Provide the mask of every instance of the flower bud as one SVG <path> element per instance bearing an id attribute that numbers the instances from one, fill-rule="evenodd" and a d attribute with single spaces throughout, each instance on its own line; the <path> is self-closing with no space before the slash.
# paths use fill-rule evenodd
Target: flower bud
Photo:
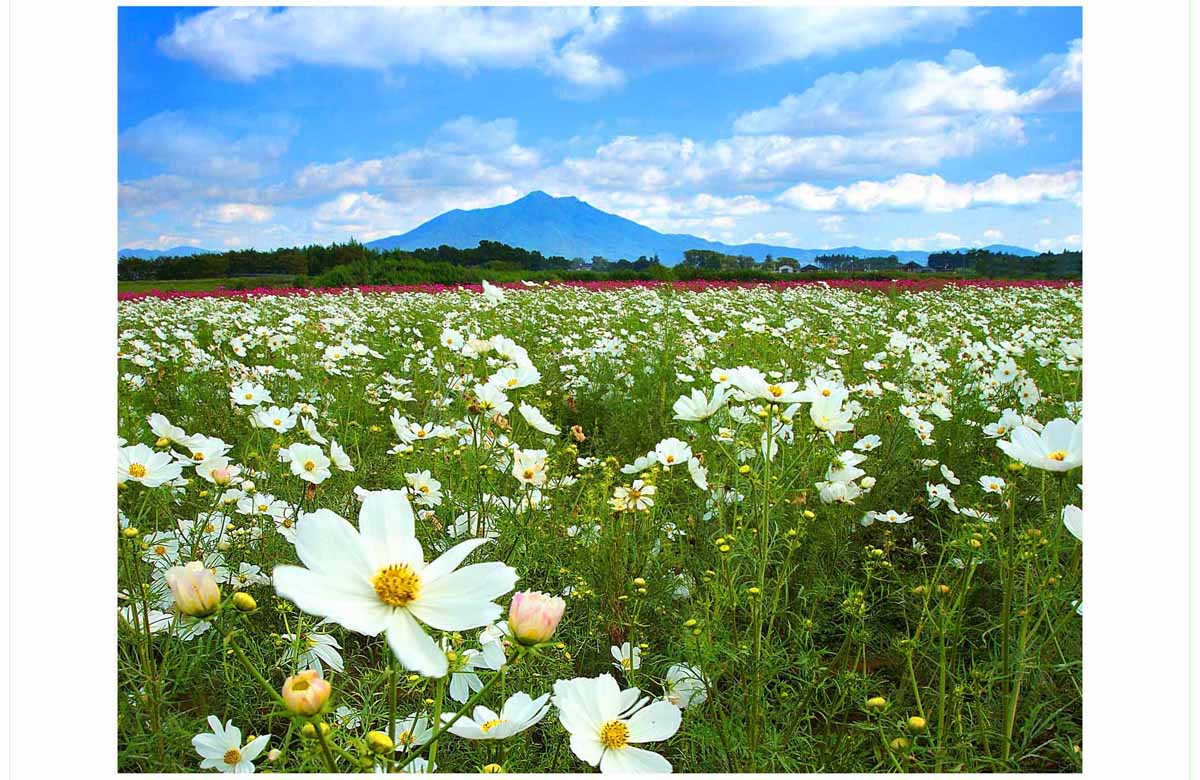
<path id="1" fill-rule="evenodd" d="M 267 757 L 267 762 L 275 762 L 280 756 L 282 752 L 278 749 L 273 749 L 268 752 Z"/>
<path id="2" fill-rule="evenodd" d="M 499 764 L 495 763 L 491 763 L 486 765 L 482 769 L 482 773 L 503 773 L 503 767 Z"/>
<path id="3" fill-rule="evenodd" d="M 329 698 L 331 691 L 329 683 L 322 679 L 315 670 L 309 669 L 288 678 L 283 685 L 282 696 L 286 707 L 295 714 L 299 715 L 310 716 L 319 712 Z"/>
<path id="4" fill-rule="evenodd" d="M 393 741 L 386 733 L 379 731 L 371 731 L 366 736 L 367 745 L 372 752 L 379 754 L 388 754 L 394 750 L 394 745 Z"/>
<path id="5" fill-rule="evenodd" d="M 214 483 L 221 486 L 228 485 L 231 479 L 231 474 L 228 468 L 219 468 L 213 470 L 210 475 Z"/>
<path id="6" fill-rule="evenodd" d="M 128 527 L 123 530 L 123 535 L 127 538 L 132 539 L 137 537 L 139 533 L 138 529 L 134 527 Z"/>
<path id="7" fill-rule="evenodd" d="M 919 716 L 911 716 L 907 722 L 907 726 L 910 732 L 915 733 L 920 733 L 924 731 L 926 727 L 926 720 Z"/>
<path id="8" fill-rule="evenodd" d="M 240 611 L 245 612 L 253 612 L 257 607 L 256 601 L 250 594 L 243 592 L 238 592 L 233 595 L 232 601 L 233 605 Z"/>
<path id="9" fill-rule="evenodd" d="M 514 593 L 510 607 L 508 622 L 514 637 L 523 645 L 533 645 L 548 641 L 552 637 L 565 609 L 565 601 L 560 597 L 532 591 Z"/>
<path id="10" fill-rule="evenodd" d="M 311 723 L 305 723 L 301 730 L 301 736 L 307 739 L 315 739 L 317 735 L 316 727 Z M 330 729 L 329 725 L 324 722 L 320 723 L 321 734 L 326 735 L 329 733 Z"/>
<path id="11" fill-rule="evenodd" d="M 169 438 L 165 437 L 160 437 L 155 441 L 155 446 L 160 448 L 167 447 L 171 443 Z"/>
<path id="12" fill-rule="evenodd" d="M 867 709 L 876 712 L 882 712 L 886 706 L 886 699 L 880 696 L 876 696 L 868 699 L 866 702 Z"/>
<path id="13" fill-rule="evenodd" d="M 896 752 L 901 752 L 907 750 L 909 743 L 907 739 L 899 737 L 892 740 L 889 745 L 892 750 Z"/>
<path id="14" fill-rule="evenodd" d="M 192 561 L 183 566 L 174 566 L 166 571 L 165 580 L 172 593 L 176 605 L 183 614 L 195 617 L 207 617 L 216 611 L 220 602 L 220 591 L 212 572 L 201 561 Z"/>

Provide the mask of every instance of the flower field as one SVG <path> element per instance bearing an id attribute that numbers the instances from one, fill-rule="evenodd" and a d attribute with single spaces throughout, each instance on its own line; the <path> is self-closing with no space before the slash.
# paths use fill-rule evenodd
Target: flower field
<path id="1" fill-rule="evenodd" d="M 1078 771 L 1082 765 L 1082 291 L 1077 285 L 912 284 L 590 284 L 469 289 L 132 295 L 118 303 L 118 745 L 121 771 L 322 772 L 783 772 Z"/>

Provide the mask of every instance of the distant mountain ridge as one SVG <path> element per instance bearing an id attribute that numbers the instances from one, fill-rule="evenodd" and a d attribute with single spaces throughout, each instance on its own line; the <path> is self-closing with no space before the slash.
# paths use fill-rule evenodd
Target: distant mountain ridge
<path id="1" fill-rule="evenodd" d="M 410 250 L 448 245 L 458 248 L 472 248 L 485 240 L 538 251 L 547 256 L 580 257 L 587 260 L 597 255 L 613 260 L 658 256 L 665 265 L 676 265 L 688 249 L 702 249 L 737 255 L 750 255 L 760 262 L 768 255 L 789 257 L 806 264 L 821 255 L 840 254 L 858 257 L 895 256 L 902 262 L 926 263 L 930 251 L 874 249 L 855 246 L 814 249 L 756 243 L 733 245 L 711 241 L 689 234 L 664 234 L 628 219 L 602 211 L 573 196 L 553 197 L 541 191 L 534 191 L 512 203 L 481 209 L 448 211 L 405 233 L 368 242 L 367 247 L 383 250 L 391 249 Z M 1036 252 L 1020 247 L 994 244 L 979 248 L 1033 257 Z M 953 251 L 969 251 L 964 247 Z"/>
<path id="2" fill-rule="evenodd" d="M 118 250 L 118 258 L 131 257 L 147 260 L 152 260 L 164 257 L 178 257 L 213 253 L 217 250 L 213 250 L 190 246 L 177 246 L 162 250 L 155 250 L 143 248 L 123 248 Z"/>

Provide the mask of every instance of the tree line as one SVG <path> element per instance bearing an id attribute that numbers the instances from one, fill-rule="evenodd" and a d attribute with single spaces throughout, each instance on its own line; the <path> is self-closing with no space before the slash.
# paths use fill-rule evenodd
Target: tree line
<path id="1" fill-rule="evenodd" d="M 270 251 L 238 250 L 149 260 L 123 256 L 118 263 L 119 281 L 173 280 L 292 275 L 298 284 L 309 286 L 337 286 L 356 284 L 476 283 L 483 279 L 662 279 L 726 278 L 731 279 L 778 278 L 784 265 L 792 272 L 804 271 L 831 274 L 870 272 L 917 272 L 926 270 L 911 263 L 901 264 L 896 256 L 865 258 L 834 254 L 819 256 L 809 265 L 791 258 L 767 256 L 761 263 L 748 255 L 733 255 L 702 249 L 687 250 L 681 263 L 674 267 L 664 266 L 656 255 L 614 260 L 598 256 L 589 259 L 552 256 L 487 240 L 467 249 L 444 246 L 412 250 L 374 250 L 352 239 L 349 243 L 283 248 Z M 1073 278 L 1081 276 L 1082 252 L 1044 253 L 1032 258 L 980 250 L 962 253 L 932 253 L 929 258 L 929 270 L 957 275 L 999 278 Z"/>

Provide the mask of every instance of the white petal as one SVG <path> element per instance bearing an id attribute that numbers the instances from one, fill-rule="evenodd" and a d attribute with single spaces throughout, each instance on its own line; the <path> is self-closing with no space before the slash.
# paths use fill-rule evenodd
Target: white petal
<path id="1" fill-rule="evenodd" d="M 413 548 L 409 540 L 415 540 L 414 518 L 410 504 L 404 492 L 395 490 L 367 491 L 359 516 L 359 528 L 373 564 L 377 567 L 393 564 L 406 563 L 410 565 L 423 564 L 423 560 L 412 561 Z"/>
<path id="2" fill-rule="evenodd" d="M 370 636 L 376 636 L 387 627 L 393 609 L 380 601 L 371 586 L 358 581 L 341 580 L 330 577 L 296 566 L 279 566 L 274 569 L 273 576 L 275 587 L 278 594 L 294 602 L 301 609 L 310 614 L 330 618 L 351 631 Z"/>
<path id="3" fill-rule="evenodd" d="M 668 739 L 678 731 L 681 723 L 681 710 L 668 701 L 658 701 L 637 712 L 628 720 L 629 734 L 629 741 L 635 743 L 656 742 Z"/>
<path id="4" fill-rule="evenodd" d="M 455 601 L 470 600 L 488 601 L 510 592 L 514 587 L 518 578 L 515 570 L 506 564 L 497 561 L 470 565 L 430 582 L 422 578 L 421 592 L 418 601 L 451 600 Z"/>
<path id="5" fill-rule="evenodd" d="M 296 549 L 301 560 L 310 570 L 340 578 L 356 578 L 368 585 L 373 572 L 370 564 L 363 552 L 363 546 L 359 534 L 349 522 L 329 510 L 323 509 L 303 516 L 298 526 L 296 536 Z"/>
<path id="6" fill-rule="evenodd" d="M 615 750 L 606 750 L 601 763 L 601 773 L 642 773 L 665 774 L 672 772 L 672 766 L 666 759 L 656 753 L 636 747 L 627 747 Z"/>
<path id="7" fill-rule="evenodd" d="M 456 545 L 445 552 L 435 560 L 427 565 L 422 572 L 422 583 L 425 588 L 431 583 L 451 573 L 476 549 L 491 540 L 485 538 L 469 539 Z"/>
<path id="8" fill-rule="evenodd" d="M 582 761 L 592 766 L 598 765 L 605 750 L 603 744 L 595 733 L 580 733 L 570 735 L 570 746 L 573 753 Z"/>
<path id="9" fill-rule="evenodd" d="M 448 670 L 448 662 L 445 654 L 435 641 L 423 631 L 409 612 L 405 609 L 397 609 L 387 630 L 387 642 L 402 664 L 408 669 L 429 677 L 439 678 L 445 676 Z"/>

